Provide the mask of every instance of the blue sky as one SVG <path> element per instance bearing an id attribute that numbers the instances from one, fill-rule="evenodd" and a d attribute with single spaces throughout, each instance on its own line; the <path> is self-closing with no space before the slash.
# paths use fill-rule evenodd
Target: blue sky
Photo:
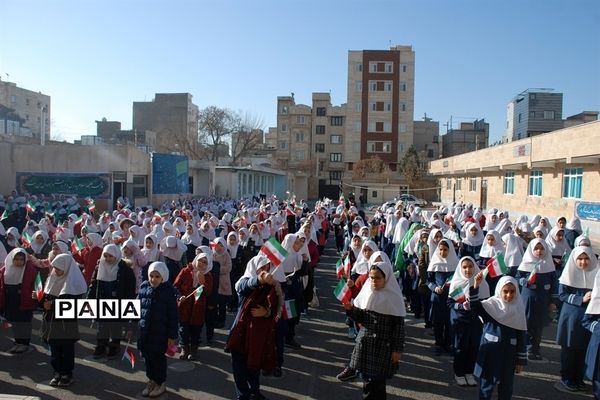
<path id="1" fill-rule="evenodd" d="M 22 87 L 52 96 L 52 133 L 71 142 L 82 134 L 95 134 L 95 119 L 121 120 L 124 129 L 131 129 L 132 102 L 151 100 L 156 92 L 190 92 L 199 108 L 215 105 L 252 114 L 262 119 L 265 128 L 276 125 L 276 97 L 294 92 L 297 103 L 310 104 L 312 92 L 331 92 L 333 105 L 347 102 L 347 50 L 388 49 L 391 44 L 411 44 L 416 54 L 415 95 L 415 119 L 421 119 L 424 113 L 440 122 L 441 133 L 452 115 L 454 122 L 484 117 L 490 123 L 491 141 L 498 140 L 504 132 L 507 102 L 526 88 L 552 88 L 564 93 L 563 118 L 585 110 L 600 110 L 600 2 L 596 0 L 515 0 L 393 1 L 281 0 L 223 1 L 73 0 L 0 0 L 1 29 L 0 40 L 0 76 Z"/>

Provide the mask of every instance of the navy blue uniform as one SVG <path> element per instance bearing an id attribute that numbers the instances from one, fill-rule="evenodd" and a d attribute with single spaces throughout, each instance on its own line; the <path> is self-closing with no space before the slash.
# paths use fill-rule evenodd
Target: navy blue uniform
<path id="1" fill-rule="evenodd" d="M 451 330 L 454 349 L 454 357 L 453 366 L 455 375 L 461 377 L 467 374 L 473 374 L 475 364 L 482 332 L 482 324 L 476 313 L 471 310 L 465 310 L 464 305 L 455 301 L 452 297 L 448 297 L 447 304 L 450 309 L 450 314 Z"/>
<path id="2" fill-rule="evenodd" d="M 431 297 L 431 320 L 434 326 L 435 342 L 436 346 L 445 348 L 447 350 L 450 346 L 450 313 L 447 304 L 448 294 L 449 288 L 445 284 L 448 278 L 453 275 L 453 272 L 444 272 L 439 271 L 435 272 L 428 272 L 428 281 L 427 285 L 432 292 Z M 443 291 L 442 294 L 435 293 L 436 287 L 442 287 Z"/>
<path id="3" fill-rule="evenodd" d="M 591 334 L 590 340 L 588 346 L 585 361 L 586 366 L 585 375 L 592 380 L 595 399 L 600 399 L 600 314 L 585 314 L 582 323 L 583 327 L 587 329 Z"/>

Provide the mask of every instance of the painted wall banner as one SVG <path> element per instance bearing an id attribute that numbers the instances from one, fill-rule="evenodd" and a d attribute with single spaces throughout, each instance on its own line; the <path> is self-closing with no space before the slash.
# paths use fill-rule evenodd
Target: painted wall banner
<path id="1" fill-rule="evenodd" d="M 600 203 L 590 202 L 576 202 L 575 209 L 575 215 L 581 219 L 589 220 L 594 221 L 600 221 Z"/>
<path id="2" fill-rule="evenodd" d="M 187 156 L 168 154 L 152 153 L 152 194 L 168 194 L 189 193 L 189 168 Z"/>
<path id="3" fill-rule="evenodd" d="M 57 173 L 17 172 L 16 177 L 16 188 L 20 193 L 43 194 L 55 194 L 76 195 L 80 197 L 90 196 L 96 199 L 110 199 L 111 193 L 111 173 L 92 174 L 86 173 Z"/>

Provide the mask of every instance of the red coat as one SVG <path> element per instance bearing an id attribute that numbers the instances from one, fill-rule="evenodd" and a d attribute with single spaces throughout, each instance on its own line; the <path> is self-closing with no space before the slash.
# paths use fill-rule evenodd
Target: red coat
<path id="1" fill-rule="evenodd" d="M 211 272 L 204 275 L 205 282 L 203 292 L 199 299 L 195 300 L 195 294 L 178 303 L 179 321 L 193 325 L 202 325 L 205 323 L 206 311 L 206 298 L 211 295 L 213 286 L 213 278 Z M 176 278 L 173 285 L 179 292 L 181 296 L 187 296 L 195 290 L 193 283 L 193 268 L 191 264 L 187 264 L 189 265 L 182 269 Z"/>
<path id="2" fill-rule="evenodd" d="M 366 273 L 359 276 L 354 283 L 354 286 L 351 288 L 352 298 L 355 298 L 360 292 L 365 283 L 369 284 L 367 283 L 370 274 Z"/>
<path id="3" fill-rule="evenodd" d="M 21 288 L 21 298 L 20 311 L 26 311 L 33 310 L 36 305 L 35 301 L 32 297 L 32 293 L 34 290 L 35 281 L 37 273 L 36 269 L 31 262 L 27 261 L 25 267 Z M 0 310 L 4 309 L 6 302 L 6 290 L 4 280 L 4 275 L 6 267 L 2 267 L 0 270 Z"/>
<path id="4" fill-rule="evenodd" d="M 91 250 L 87 247 L 82 250 L 77 252 L 72 253 L 74 260 L 83 266 L 82 272 L 84 276 L 86 283 L 89 285 L 91 278 L 100 258 L 101 258 L 103 249 L 99 247 L 95 247 Z"/>

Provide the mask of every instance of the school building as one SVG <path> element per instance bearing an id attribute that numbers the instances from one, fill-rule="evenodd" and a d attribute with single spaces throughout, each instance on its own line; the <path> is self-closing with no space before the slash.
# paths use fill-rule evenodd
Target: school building
<path id="1" fill-rule="evenodd" d="M 576 215 L 581 219 L 584 229 L 589 228 L 591 236 L 600 236 L 600 121 L 594 121 L 480 150 L 430 162 L 429 172 L 439 178 L 441 188 L 440 199 L 445 204 L 456 202 L 472 203 L 485 209 L 496 208 L 509 211 L 512 218 L 522 214 L 547 216 L 555 221 L 560 215 L 569 219 Z"/>

